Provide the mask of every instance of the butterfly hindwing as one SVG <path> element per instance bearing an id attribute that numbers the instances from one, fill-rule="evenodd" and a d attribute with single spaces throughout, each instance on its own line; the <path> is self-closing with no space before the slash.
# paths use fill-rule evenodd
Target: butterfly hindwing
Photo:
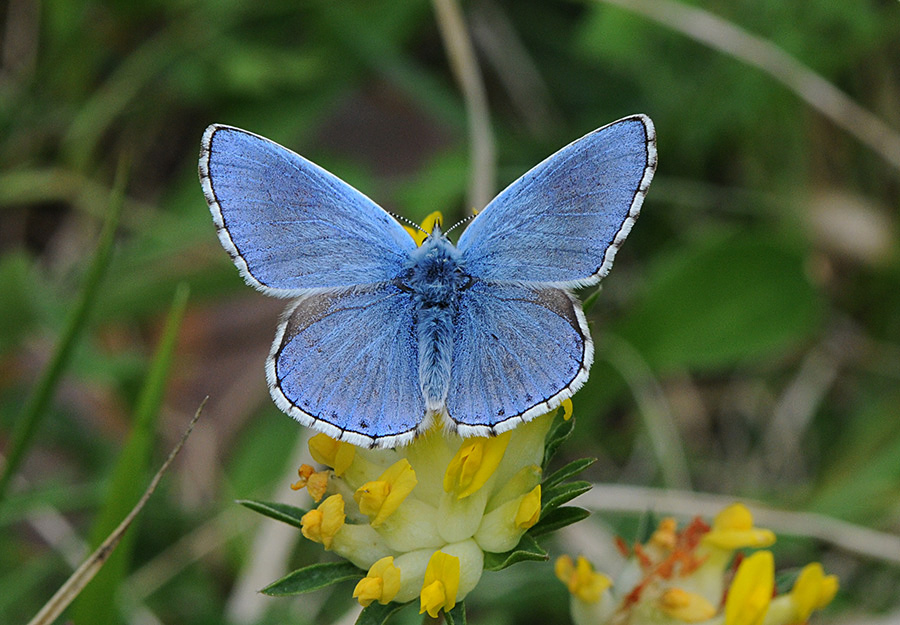
<path id="1" fill-rule="evenodd" d="M 656 166 L 655 130 L 647 116 L 635 115 L 618 121 L 594 131 L 565 147 L 533 168 L 499 194 L 471 223 L 460 238 L 459 246 L 468 274 L 485 280 L 547 283 L 570 288 L 598 282 L 609 272 L 616 252 L 635 221 Z"/>
<path id="2" fill-rule="evenodd" d="M 250 132 L 227 126 L 213 125 L 203 135 L 199 167 L 201 182 L 222 243 L 249 284 L 270 295 L 294 298 L 309 289 L 338 288 L 389 281 L 399 272 L 415 244 L 397 221 L 363 194 L 333 175 L 284 147 Z"/>
<path id="3" fill-rule="evenodd" d="M 388 447 L 407 443 L 424 424 L 425 407 L 418 381 L 418 351 L 414 330 L 414 304 L 410 295 L 390 283 L 333 292 L 313 293 L 302 298 L 288 309 L 279 327 L 267 365 L 267 375 L 271 393 L 279 408 L 302 423 L 336 438 L 360 445 Z"/>
<path id="4" fill-rule="evenodd" d="M 450 383 L 446 404 L 448 415 L 463 436 L 496 434 L 548 411 L 573 394 L 585 382 L 593 355 L 593 347 L 585 318 L 578 301 L 563 289 L 477 281 L 461 294 L 454 336 Z"/>

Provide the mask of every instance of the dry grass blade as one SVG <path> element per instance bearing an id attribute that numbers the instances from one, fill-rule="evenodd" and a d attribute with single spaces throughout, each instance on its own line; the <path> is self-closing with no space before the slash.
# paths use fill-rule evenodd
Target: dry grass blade
<path id="1" fill-rule="evenodd" d="M 900 134 L 875 115 L 858 104 L 846 94 L 773 43 L 750 33 L 730 22 L 700 8 L 688 6 L 671 0 L 597 0 L 641 14 L 650 19 L 760 69 L 789 88 L 812 107 L 818 110 L 834 122 L 878 153 L 895 167 L 900 169 Z"/>
<path id="2" fill-rule="evenodd" d="M 182 437 L 173 449 L 135 506 L 116 528 L 67 580 L 29 623 L 29 625 L 51 625 L 103 566 L 132 523 L 155 490 L 163 476 L 183 446 L 198 420 L 208 398 L 204 398 Z"/>

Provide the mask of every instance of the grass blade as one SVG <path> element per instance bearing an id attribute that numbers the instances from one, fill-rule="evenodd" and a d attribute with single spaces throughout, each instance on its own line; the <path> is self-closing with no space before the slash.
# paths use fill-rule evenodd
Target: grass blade
<path id="1" fill-rule="evenodd" d="M 124 157 L 120 161 L 108 210 L 97 248 L 87 273 L 85 283 L 78 299 L 67 318 L 64 330 L 52 356 L 26 400 L 21 413 L 15 423 L 4 468 L 0 480 L 0 506 L 3 501 L 12 478 L 31 445 L 61 376 L 67 365 L 76 343 L 82 332 L 89 314 L 96 300 L 98 288 L 108 267 L 122 206 L 124 202 L 127 173 L 129 168 L 128 159 Z"/>
<path id="2" fill-rule="evenodd" d="M 92 530 L 91 545 L 99 545 L 140 495 L 139 477 L 144 475 L 149 467 L 155 436 L 157 418 L 164 394 L 168 375 L 188 295 L 188 287 L 182 284 L 176 291 L 161 339 L 137 403 L 134 424 L 112 475 L 105 502 L 99 513 Z M 133 534 L 128 536 L 102 572 L 84 592 L 75 607 L 76 623 L 112 623 L 117 622 L 115 594 L 126 574 L 134 541 Z"/>
<path id="3" fill-rule="evenodd" d="M 51 625 L 85 586 L 89 583 L 108 560 L 132 523 L 144 506 L 186 441 L 199 417 L 206 402 L 204 398 L 184 434 L 155 475 L 137 503 L 113 531 L 69 578 L 27 625 Z"/>

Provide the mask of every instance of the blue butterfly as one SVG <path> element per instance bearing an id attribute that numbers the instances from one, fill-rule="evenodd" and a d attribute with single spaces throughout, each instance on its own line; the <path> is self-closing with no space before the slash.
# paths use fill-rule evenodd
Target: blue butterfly
<path id="1" fill-rule="evenodd" d="M 359 191 L 297 154 L 263 137 L 230 126 L 212 125 L 204 133 L 199 165 L 201 183 L 222 243 L 248 284 L 270 296 L 294 299 L 283 315 L 265 368 L 270 391 L 277 406 L 298 421 L 332 437 L 363 446 L 387 448 L 406 444 L 442 415 L 445 425 L 463 436 L 497 435 L 556 407 L 584 384 L 594 355 L 586 317 L 570 289 L 598 283 L 610 271 L 616 253 L 633 226 L 656 167 L 655 130 L 649 117 L 636 114 L 595 130 L 547 158 L 501 192 L 466 228 L 455 247 L 436 225 L 420 247 L 394 218 Z"/>

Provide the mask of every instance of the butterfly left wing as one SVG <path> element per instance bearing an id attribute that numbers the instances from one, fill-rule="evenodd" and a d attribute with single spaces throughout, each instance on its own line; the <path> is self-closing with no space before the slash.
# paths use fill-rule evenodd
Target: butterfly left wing
<path id="1" fill-rule="evenodd" d="M 551 410 L 573 394 L 586 380 L 593 356 L 593 347 L 585 317 L 576 299 L 563 289 L 512 284 L 499 284 L 476 280 L 470 287 L 461 293 L 454 335 L 450 382 L 446 403 L 447 414 L 462 436 L 483 436 L 500 433 Z"/>
<path id="2" fill-rule="evenodd" d="M 653 124 L 647 116 L 635 115 L 600 128 L 563 148 L 529 171 L 499 194 L 467 227 L 459 241 L 466 272 L 475 277 L 492 281 L 536 282 L 569 288 L 595 283 L 607 275 L 612 265 L 616 252 L 630 231 L 637 216 L 656 167 L 656 142 Z"/>
<path id="3" fill-rule="evenodd" d="M 203 135 L 199 166 L 201 183 L 222 243 L 231 256 L 247 283 L 269 295 L 280 297 L 297 297 L 312 289 L 333 289 L 392 280 L 399 273 L 416 244 L 398 222 L 366 196 L 335 176 L 283 146 L 247 131 L 227 126 L 211 125 Z"/>
<path id="4" fill-rule="evenodd" d="M 270 391 L 279 408 L 302 423 L 334 438 L 365 446 L 390 447 L 407 443 L 424 427 L 425 406 L 418 380 L 418 349 L 414 332 L 414 304 L 411 295 L 388 282 L 335 292 L 316 292 L 301 298 L 287 310 L 278 330 L 266 367 Z"/>

